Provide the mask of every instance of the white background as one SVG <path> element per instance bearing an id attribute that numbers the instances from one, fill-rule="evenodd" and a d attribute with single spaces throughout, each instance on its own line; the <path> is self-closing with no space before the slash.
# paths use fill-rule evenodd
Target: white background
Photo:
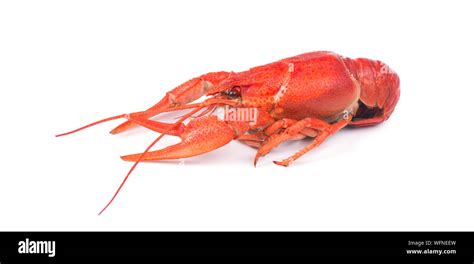
<path id="1" fill-rule="evenodd" d="M 2 1 L 0 5 L 0 68 L 1 107 L 0 230 L 474 230 L 472 141 L 473 53 L 472 26 L 474 22 L 470 1 L 201 1 Z M 362 129 L 345 129 L 288 168 L 276 166 L 271 161 L 285 158 L 309 142 L 305 141 L 283 145 L 261 160 L 257 168 L 252 165 L 255 150 L 236 141 L 214 152 L 187 160 L 183 167 L 177 162 L 140 164 L 110 208 L 101 217 L 96 215 L 110 198 L 132 164 L 119 159 L 120 155 L 143 151 L 157 135 L 142 128 L 114 136 L 107 133 L 120 122 L 110 122 L 64 138 L 55 138 L 54 135 L 111 115 L 142 110 L 157 102 L 168 90 L 193 77 L 213 70 L 240 71 L 286 57 L 317 50 L 330 50 L 352 58 L 365 57 L 384 61 L 397 71 L 401 80 L 401 99 L 391 118 L 379 126 Z M 171 138 L 159 143 L 160 148 L 177 140 Z"/>

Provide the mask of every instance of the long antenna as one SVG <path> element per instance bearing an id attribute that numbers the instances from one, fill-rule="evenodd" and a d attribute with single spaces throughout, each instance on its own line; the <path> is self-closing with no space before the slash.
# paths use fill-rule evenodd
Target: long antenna
<path id="1" fill-rule="evenodd" d="M 124 185 L 130 175 L 149 150 L 169 131 L 180 124 L 188 118 L 202 109 L 204 106 L 197 108 L 185 115 L 172 126 L 171 126 L 165 131 L 156 139 L 148 146 L 131 168 L 125 177 L 113 196 L 104 208 L 100 211 L 98 215 L 100 216 L 109 206 L 114 200 Z"/>
<path id="2" fill-rule="evenodd" d="M 68 132 L 56 135 L 55 136 L 55 137 L 59 137 L 67 135 L 80 131 L 89 127 L 93 126 L 106 122 L 117 119 L 124 118 L 128 115 L 124 114 L 121 114 L 123 115 L 119 115 L 103 119 L 92 123 L 79 128 Z"/>

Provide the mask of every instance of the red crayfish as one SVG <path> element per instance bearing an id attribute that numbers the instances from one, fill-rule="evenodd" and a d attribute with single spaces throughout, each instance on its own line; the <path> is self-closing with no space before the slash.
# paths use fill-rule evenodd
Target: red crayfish
<path id="1" fill-rule="evenodd" d="M 382 62 L 363 58 L 350 59 L 331 52 L 324 51 L 307 53 L 287 58 L 242 72 L 211 72 L 187 81 L 166 94 L 158 103 L 144 111 L 110 117 L 58 136 L 66 135 L 103 122 L 123 118 L 128 120 L 111 131 L 113 135 L 139 125 L 162 134 L 142 153 L 122 156 L 123 160 L 136 162 L 110 201 L 101 213 L 110 205 L 137 164 L 142 161 L 153 161 L 179 159 L 199 155 L 221 147 L 236 139 L 258 149 L 254 161 L 255 166 L 260 157 L 264 156 L 284 141 L 309 137 L 314 138 L 310 144 L 292 156 L 275 164 L 287 166 L 306 153 L 319 145 L 327 138 L 345 126 L 361 127 L 375 125 L 388 119 L 394 110 L 400 95 L 399 78 L 395 72 Z M 159 122 L 149 119 L 162 113 L 186 109 L 192 110 L 174 123 Z M 179 136 L 182 142 L 156 151 L 150 151 L 151 147 L 165 135 Z M 213 114 L 217 108 L 225 108 L 226 114 L 223 119 Z M 190 103 L 204 96 L 209 97 L 202 102 Z M 235 109 L 229 114 L 229 108 Z M 188 124 L 183 123 L 190 118 Z"/>

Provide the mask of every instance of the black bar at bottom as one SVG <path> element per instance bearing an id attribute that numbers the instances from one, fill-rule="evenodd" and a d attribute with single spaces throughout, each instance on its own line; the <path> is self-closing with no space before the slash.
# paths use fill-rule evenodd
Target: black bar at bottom
<path id="1" fill-rule="evenodd" d="M 38 260 L 43 263 L 59 263 L 75 260 L 93 260 L 97 258 L 144 258 L 158 260 L 165 256 L 307 256 L 315 260 L 325 258 L 342 258 L 356 260 L 367 260 L 371 259 L 379 261 L 393 259 L 405 262 L 412 260 L 417 263 L 427 262 L 456 263 L 474 263 L 474 233 L 470 232 L 1 232 L 0 237 L 0 264 L 20 263 Z"/>

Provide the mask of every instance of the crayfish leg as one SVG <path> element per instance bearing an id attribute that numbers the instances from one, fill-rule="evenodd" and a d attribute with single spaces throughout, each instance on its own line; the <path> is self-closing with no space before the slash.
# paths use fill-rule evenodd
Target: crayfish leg
<path id="1" fill-rule="evenodd" d="M 148 161 L 171 160 L 195 156 L 206 153 L 221 147 L 227 144 L 235 138 L 235 130 L 225 122 L 220 120 L 215 116 L 205 116 L 190 121 L 185 127 L 181 135 L 182 140 L 179 144 L 172 145 L 163 149 L 148 152 L 144 155 L 141 153 L 123 156 L 121 158 L 126 161 Z"/>
<path id="2" fill-rule="evenodd" d="M 315 140 L 303 149 L 299 151 L 291 157 L 281 162 L 275 162 L 277 165 L 288 166 L 304 154 L 319 145 L 330 135 L 331 135 L 349 123 L 350 118 L 342 119 L 336 123 L 330 124 L 322 120 L 314 118 L 305 118 L 305 119 L 298 121 L 290 119 L 287 120 L 283 119 L 276 122 L 265 130 L 265 133 L 270 136 L 268 140 L 258 150 L 254 160 L 254 164 L 255 166 L 260 157 L 264 156 L 277 146 L 285 141 L 293 139 L 300 135 L 315 136 Z M 282 133 L 276 133 L 279 129 L 287 127 Z"/>
<path id="3" fill-rule="evenodd" d="M 126 117 L 129 122 L 133 122 L 134 124 L 142 126 L 151 130 L 159 133 L 163 133 L 169 135 L 180 136 L 183 131 L 185 127 L 183 123 L 176 124 L 172 124 L 160 122 L 141 117 L 141 114 L 137 115 L 131 114 L 126 116 Z"/>
<path id="4" fill-rule="evenodd" d="M 163 110 L 171 107 L 183 105 L 194 101 L 205 95 L 210 88 L 228 77 L 230 73 L 228 72 L 212 72 L 192 79 L 180 85 L 169 92 L 156 104 L 141 113 L 144 118 L 150 118 L 158 114 Z M 112 134 L 117 134 L 127 130 L 136 126 L 136 124 L 130 121 L 126 121 L 109 132 Z"/>
<path id="5" fill-rule="evenodd" d="M 282 161 L 274 161 L 275 164 L 286 167 L 291 165 L 294 161 L 306 153 L 322 144 L 329 136 L 335 133 L 341 129 L 349 124 L 351 117 L 347 118 L 349 119 L 342 119 L 326 128 L 322 129 L 321 131 L 311 143 L 290 157 Z"/>
<path id="6" fill-rule="evenodd" d="M 237 139 L 243 143 L 255 148 L 260 148 L 263 143 L 267 138 L 267 137 L 262 131 L 259 132 L 254 134 L 246 134 L 242 135 Z"/>

